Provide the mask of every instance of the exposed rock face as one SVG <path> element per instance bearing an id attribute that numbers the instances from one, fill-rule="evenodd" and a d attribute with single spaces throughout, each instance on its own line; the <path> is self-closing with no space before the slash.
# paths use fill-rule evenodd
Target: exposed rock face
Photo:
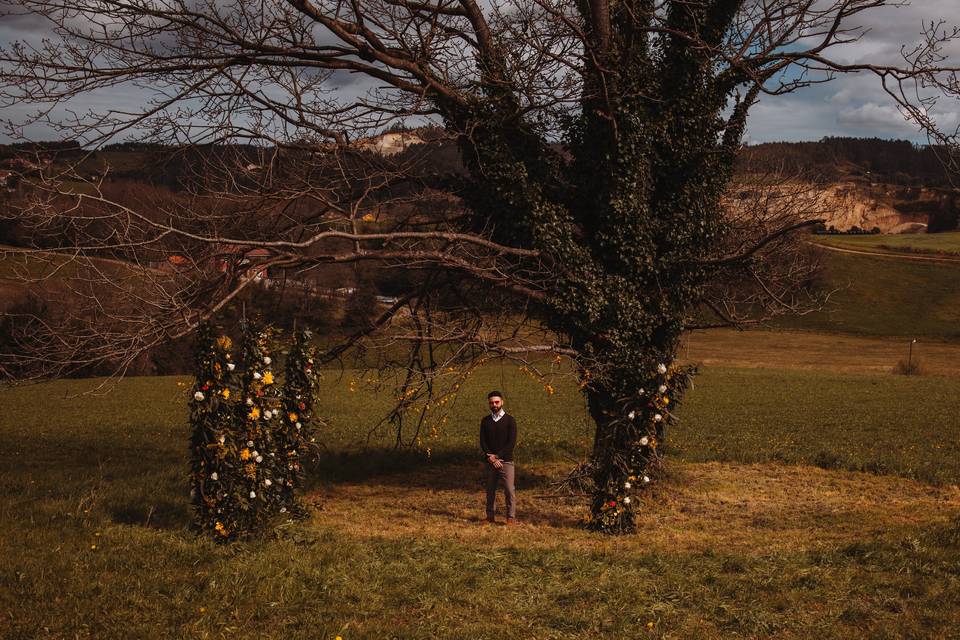
<path id="1" fill-rule="evenodd" d="M 425 141 L 415 132 L 408 132 L 389 132 L 368 140 L 361 146 L 384 156 L 394 155 L 400 153 L 410 146 L 420 144 L 424 144 Z"/>
<path id="2" fill-rule="evenodd" d="M 897 188 L 881 185 L 868 185 L 851 182 L 833 184 L 823 191 L 823 207 L 827 220 L 826 224 L 842 231 L 848 230 L 855 226 L 869 231 L 877 226 L 882 233 L 890 233 L 913 232 L 926 229 L 931 211 L 936 207 L 936 198 L 922 189 L 911 189 L 914 193 L 897 193 Z M 907 196 L 910 200 L 902 200 L 898 195 Z M 921 206 L 925 201 L 930 207 Z"/>
<path id="3" fill-rule="evenodd" d="M 960 198 L 960 191 L 953 189 L 918 187 L 907 187 L 891 184 L 848 181 L 830 185 L 822 191 L 822 203 L 827 225 L 842 231 L 855 226 L 868 231 L 876 227 L 883 233 L 908 233 L 942 231 L 957 229 Z"/>

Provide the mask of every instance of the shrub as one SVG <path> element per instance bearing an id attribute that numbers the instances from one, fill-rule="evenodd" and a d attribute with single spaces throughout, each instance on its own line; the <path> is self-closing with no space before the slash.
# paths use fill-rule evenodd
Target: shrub
<path id="1" fill-rule="evenodd" d="M 909 362 L 902 360 L 897 362 L 893 369 L 893 373 L 897 375 L 924 375 L 924 369 L 921 362 L 918 359 L 914 359 Z"/>

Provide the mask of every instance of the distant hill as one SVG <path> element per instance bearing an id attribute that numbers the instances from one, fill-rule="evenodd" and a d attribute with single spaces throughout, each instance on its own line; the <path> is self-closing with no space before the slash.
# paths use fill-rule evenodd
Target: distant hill
<path id="1" fill-rule="evenodd" d="M 780 170 L 789 178 L 810 183 L 822 190 L 829 225 L 841 230 L 856 228 L 892 233 L 908 231 L 946 231 L 960 228 L 960 176 L 946 169 L 946 149 L 915 145 L 907 141 L 872 138 L 827 137 L 815 142 L 774 142 L 743 147 L 737 169 L 740 181 L 749 182 L 751 174 Z M 276 154 L 274 149 L 244 145 L 208 145 L 190 148 L 146 143 L 119 143 L 94 151 L 85 151 L 72 141 L 0 145 L 0 186 L 15 187 L 17 174 L 40 170 L 45 164 L 80 161 L 80 171 L 87 179 L 108 176 L 108 180 L 148 184 L 178 192 L 188 183 L 209 178 L 205 165 L 211 158 L 240 167 L 244 179 L 253 179 L 267 162 L 294 163 L 303 151 L 289 150 Z M 397 129 L 354 142 L 358 153 L 382 155 L 399 166 L 419 166 L 421 171 L 437 174 L 461 174 L 466 171 L 454 141 L 438 126 L 406 130 Z"/>
<path id="2" fill-rule="evenodd" d="M 949 154 L 946 149 L 932 146 L 919 146 L 903 140 L 888 140 L 873 138 L 826 137 L 816 142 L 776 142 L 745 146 L 740 155 L 739 170 L 746 173 L 778 167 L 788 172 L 801 174 L 831 182 L 839 182 L 858 178 L 900 186 L 950 187 L 957 186 L 959 176 L 945 168 L 945 162 Z"/>

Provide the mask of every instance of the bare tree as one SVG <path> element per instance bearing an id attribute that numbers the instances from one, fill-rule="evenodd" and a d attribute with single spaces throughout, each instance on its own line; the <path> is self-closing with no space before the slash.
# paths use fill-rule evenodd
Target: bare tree
<path id="1" fill-rule="evenodd" d="M 38 323 L 33 361 L 61 371 L 79 361 L 134 352 L 187 332 L 230 302 L 265 269 L 308 270 L 324 265 L 371 262 L 417 270 L 415 285 L 330 357 L 381 329 L 410 344 L 401 408 L 411 388 L 435 395 L 438 365 L 548 352 L 572 358 L 595 422 L 593 527 L 610 532 L 633 529 L 632 493 L 658 467 L 658 440 L 684 386 L 684 373 L 672 364 L 684 329 L 749 321 L 743 309 L 796 310 L 795 286 L 809 274 L 809 261 L 784 238 L 811 222 L 809 199 L 787 181 L 739 199 L 728 194 L 747 116 L 759 96 L 789 93 L 845 73 L 873 73 L 905 115 L 947 146 L 957 135 L 937 130 L 932 114 L 937 97 L 958 95 L 957 69 L 944 55 L 959 33 L 934 23 L 897 66 L 840 62 L 832 52 L 861 38 L 860 17 L 898 3 L 887 0 L 604 0 L 477 3 L 473 0 L 276 1 L 263 3 L 19 0 L 15 8 L 47 19 L 57 37 L 40 43 L 16 42 L 0 53 L 4 100 L 37 104 L 36 118 L 90 149 L 126 133 L 179 147 L 208 145 L 194 190 L 182 203 L 148 212 L 105 198 L 102 175 L 78 190 L 67 168 L 32 180 L 39 198 L 27 212 L 27 222 L 43 228 L 61 220 L 75 239 L 58 249 L 83 262 L 81 282 L 100 279 L 109 285 L 73 291 L 89 304 L 67 322 L 75 331 Z M 384 157 L 369 150 L 369 137 L 395 124 L 440 123 L 463 165 L 453 170 L 435 166 L 429 153 Z M 118 109 L 53 118 L 53 110 L 90 91 L 119 86 L 150 90 L 150 101 L 132 112 Z M 96 258 L 122 258 L 138 275 L 118 283 Z M 370 90 L 347 99 L 336 87 L 353 74 L 371 80 Z M 149 256 L 183 256 L 178 269 L 148 270 Z M 503 306 L 482 308 L 493 291 Z"/>

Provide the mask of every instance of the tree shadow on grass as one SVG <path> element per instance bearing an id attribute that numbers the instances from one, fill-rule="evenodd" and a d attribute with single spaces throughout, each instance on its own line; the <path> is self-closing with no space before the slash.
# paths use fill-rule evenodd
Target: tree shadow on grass
<path id="1" fill-rule="evenodd" d="M 106 505 L 106 509 L 114 523 L 123 524 L 166 530 L 181 530 L 186 531 L 190 527 L 191 519 L 189 499 L 185 497 L 175 498 L 171 496 L 162 495 L 122 500 L 112 500 L 110 504 Z"/>
<path id="2" fill-rule="evenodd" d="M 485 465 L 473 448 L 439 450 L 428 457 L 421 452 L 400 450 L 368 449 L 324 453 L 307 467 L 305 488 L 308 493 L 323 484 L 360 483 L 368 481 L 386 485 L 441 490 L 466 490 L 484 487 Z M 551 476 L 525 468 L 523 462 L 517 462 L 516 485 L 518 490 L 543 487 L 556 479 Z"/>

